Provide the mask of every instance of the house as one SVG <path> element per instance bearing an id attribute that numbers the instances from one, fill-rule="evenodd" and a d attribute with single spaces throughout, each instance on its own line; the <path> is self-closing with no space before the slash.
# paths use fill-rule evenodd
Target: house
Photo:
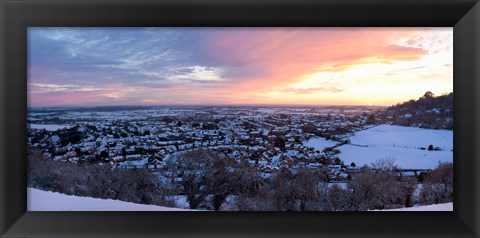
<path id="1" fill-rule="evenodd" d="M 341 173 L 338 173 L 337 178 L 339 181 L 343 181 L 350 180 L 351 178 L 349 174 L 343 172 L 339 172 Z"/>
<path id="2" fill-rule="evenodd" d="M 133 155 L 128 155 L 126 156 L 126 160 L 131 160 L 129 161 L 134 160 L 141 160 L 141 155 L 139 154 L 131 154 Z"/>
<path id="3" fill-rule="evenodd" d="M 308 163 L 308 164 L 307 166 L 312 169 L 322 168 L 320 167 L 324 166 L 322 164 L 318 162 L 313 162 L 315 163 Z"/>
<path id="4" fill-rule="evenodd" d="M 124 157 L 119 155 L 120 156 L 115 156 L 111 157 L 111 160 L 115 162 L 118 162 L 125 161 Z"/>
<path id="5" fill-rule="evenodd" d="M 341 169 L 341 165 L 328 165 L 327 168 L 329 169 L 340 170 Z"/>
<path id="6" fill-rule="evenodd" d="M 263 159 L 259 159 L 261 160 L 258 160 L 258 165 L 267 165 L 268 163 L 269 162 Z"/>

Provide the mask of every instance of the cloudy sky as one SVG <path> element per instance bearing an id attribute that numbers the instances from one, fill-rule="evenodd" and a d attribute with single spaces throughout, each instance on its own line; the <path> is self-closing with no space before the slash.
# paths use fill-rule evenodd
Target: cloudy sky
<path id="1" fill-rule="evenodd" d="M 28 28 L 28 106 L 52 106 L 75 105 L 81 106 L 110 105 L 233 104 L 295 104 L 318 105 L 389 105 L 417 98 L 430 91 L 437 95 L 453 91 L 453 28 L 37 28 Z"/>

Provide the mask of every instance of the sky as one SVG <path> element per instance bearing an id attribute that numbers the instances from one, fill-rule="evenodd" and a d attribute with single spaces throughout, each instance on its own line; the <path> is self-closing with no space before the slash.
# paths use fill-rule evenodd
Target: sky
<path id="1" fill-rule="evenodd" d="M 421 97 L 427 90 L 437 95 L 453 92 L 453 28 L 79 28 L 29 27 L 28 32 L 28 103 L 29 107 L 60 106 L 154 105 L 237 105 L 241 104 L 334 105 L 370 105 L 387 106 Z"/>

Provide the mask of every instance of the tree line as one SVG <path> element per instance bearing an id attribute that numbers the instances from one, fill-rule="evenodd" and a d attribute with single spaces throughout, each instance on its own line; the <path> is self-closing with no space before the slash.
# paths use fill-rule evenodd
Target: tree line
<path id="1" fill-rule="evenodd" d="M 445 94 L 436 97 L 432 92 L 428 91 L 417 100 L 412 99 L 406 102 L 389 107 L 378 117 L 384 117 L 384 120 L 393 122 L 393 124 L 405 126 L 417 126 L 422 128 L 439 129 L 444 129 L 453 130 L 453 93 Z M 390 119 L 385 118 L 390 116 Z"/>
<path id="2" fill-rule="evenodd" d="M 190 209 L 249 211 L 359 211 L 405 207 L 421 204 L 445 203 L 453 201 L 453 163 L 441 163 L 419 181 L 417 177 L 403 177 L 398 175 L 392 159 L 379 160 L 369 166 L 363 166 L 356 172 L 351 174 L 352 178 L 346 185 L 328 183 L 328 172 L 326 168 L 312 170 L 306 167 L 300 168 L 294 172 L 285 168 L 267 178 L 263 178 L 256 168 L 246 163 L 239 164 L 233 159 L 225 158 L 206 150 L 195 150 L 180 154 L 176 159 L 167 162 L 169 174 L 166 180 L 159 179 L 158 173 L 145 169 L 115 169 L 108 165 L 79 165 L 43 159 L 39 151 L 31 151 L 28 157 L 28 186 L 72 195 L 121 200 L 130 202 L 168 206 L 175 206 L 170 189 L 173 182 L 181 188 L 177 194 L 186 196 Z"/>

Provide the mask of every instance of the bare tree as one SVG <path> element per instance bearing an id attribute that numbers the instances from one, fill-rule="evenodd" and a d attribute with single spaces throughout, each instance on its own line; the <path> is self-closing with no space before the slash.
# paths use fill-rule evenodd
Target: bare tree
<path id="1" fill-rule="evenodd" d="M 238 182 L 239 180 L 239 190 L 235 200 L 235 204 L 238 210 L 243 211 L 263 211 L 272 210 L 271 205 L 272 204 L 270 198 L 271 192 L 270 183 L 264 183 L 264 180 L 260 176 L 258 170 L 254 167 L 247 163 L 242 165 L 242 166 L 239 172 L 240 176 Z"/>
<path id="2" fill-rule="evenodd" d="M 439 163 L 436 169 L 432 170 L 432 171 L 427 177 L 422 185 L 422 190 L 420 191 L 420 195 L 419 202 L 422 204 L 442 203 L 449 202 L 453 201 L 453 163 Z"/>
<path id="3" fill-rule="evenodd" d="M 318 174 L 311 171 L 306 167 L 301 167 L 294 175 L 289 169 L 282 169 L 270 183 L 271 192 L 269 193 L 271 204 L 271 210 L 288 211 L 298 211 L 326 210 L 328 206 L 327 190 L 326 187 L 318 186 L 325 183 L 319 183 L 320 177 Z"/>
<path id="4" fill-rule="evenodd" d="M 228 195 L 237 193 L 240 189 L 240 173 L 233 166 L 233 160 L 226 158 L 222 158 L 217 154 L 213 152 L 205 150 L 195 150 L 193 151 L 185 152 L 178 157 L 177 166 L 177 171 L 178 175 L 181 179 L 180 183 L 183 187 L 183 191 L 186 195 L 191 209 L 196 209 L 204 202 L 206 202 L 208 196 L 212 194 L 212 205 L 215 210 L 218 210 Z"/>
<path id="5" fill-rule="evenodd" d="M 392 160 L 388 158 L 376 161 L 371 165 L 376 169 L 372 169 L 368 167 L 362 167 L 359 172 L 359 173 L 354 176 L 349 184 L 349 188 L 352 192 L 349 205 L 349 210 L 383 209 L 387 205 L 393 204 L 399 192 L 394 172 L 391 170 L 394 168 Z"/>
<path id="6" fill-rule="evenodd" d="M 348 206 L 348 202 L 350 195 L 350 193 L 345 189 L 336 184 L 335 184 L 329 188 L 328 193 L 328 200 L 330 203 L 330 209 L 334 211 L 342 211 L 347 210 Z"/>
<path id="7" fill-rule="evenodd" d="M 162 202 L 156 197 L 161 197 L 162 191 L 159 186 L 157 178 L 154 174 L 144 169 L 128 170 L 115 169 L 108 165 L 83 165 L 54 161 L 45 160 L 40 157 L 38 152 L 32 151 L 28 158 L 28 186 L 46 190 L 79 196 L 84 196 L 107 199 L 111 199 L 148 204 L 157 203 Z"/>
<path id="8" fill-rule="evenodd" d="M 211 171 L 210 167 L 212 166 L 212 158 L 207 151 L 199 150 L 193 151 L 186 152 L 180 155 L 175 165 L 178 169 L 177 172 L 178 177 L 181 178 L 180 184 L 182 185 L 183 191 L 187 197 L 187 200 L 191 209 L 197 209 L 199 206 L 205 199 L 210 192 L 209 188 L 210 189 L 212 185 L 212 179 L 211 175 L 206 171 Z"/>
<path id="9" fill-rule="evenodd" d="M 293 173 L 289 170 L 284 168 L 279 171 L 276 177 L 272 180 L 271 185 L 271 197 L 272 209 L 280 211 L 292 211 L 297 210 L 295 192 L 293 184 L 292 186 L 292 181 L 294 177 Z"/>
<path id="10" fill-rule="evenodd" d="M 321 197 L 323 202 L 326 197 L 326 193 L 319 192 L 318 186 L 319 176 L 311 171 L 306 167 L 301 167 L 297 172 L 293 180 L 292 184 L 294 191 L 295 199 L 299 200 L 300 204 L 299 208 L 301 211 L 312 210 L 319 210 L 320 208 L 318 202 L 318 198 Z"/>
<path id="11" fill-rule="evenodd" d="M 387 156 L 387 157 L 380 159 L 377 160 L 372 163 L 371 164 L 371 168 L 375 170 L 382 171 L 392 171 L 396 169 L 395 162 L 395 158 L 392 156 Z"/>
<path id="12" fill-rule="evenodd" d="M 234 168 L 234 160 L 227 158 L 221 158 L 218 156 L 213 156 L 213 171 L 211 171 L 213 177 L 213 181 L 211 190 L 210 190 L 213 196 L 212 203 L 215 210 L 219 210 L 221 206 L 224 202 L 227 197 L 232 194 L 236 194 L 240 191 L 242 183 L 241 176 L 242 171 Z"/>

